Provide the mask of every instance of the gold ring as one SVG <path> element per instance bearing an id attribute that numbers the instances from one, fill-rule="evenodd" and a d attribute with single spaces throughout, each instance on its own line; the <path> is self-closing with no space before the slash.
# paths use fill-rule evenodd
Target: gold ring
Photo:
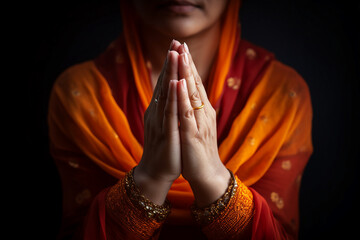
<path id="1" fill-rule="evenodd" d="M 193 110 L 199 110 L 203 108 L 204 107 L 204 103 L 202 103 L 202 105 L 198 107 L 193 108 Z"/>

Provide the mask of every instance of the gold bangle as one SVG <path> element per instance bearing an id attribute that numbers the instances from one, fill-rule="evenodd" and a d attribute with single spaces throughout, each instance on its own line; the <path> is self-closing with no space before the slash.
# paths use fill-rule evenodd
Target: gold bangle
<path id="1" fill-rule="evenodd" d="M 140 193 L 140 191 L 136 185 L 133 176 L 134 167 L 132 170 L 127 173 L 126 172 L 125 181 L 125 189 L 128 196 L 132 203 L 137 207 L 142 210 L 145 216 L 149 218 L 154 219 L 158 222 L 163 222 L 167 217 L 170 213 L 171 206 L 170 202 L 166 199 L 163 205 L 158 205 L 150 201 L 150 200 Z"/>
<path id="2" fill-rule="evenodd" d="M 231 198 L 235 195 L 238 185 L 232 172 L 228 169 L 231 175 L 230 181 L 227 189 L 225 193 L 216 201 L 208 206 L 202 208 L 198 207 L 194 203 L 191 207 L 191 211 L 197 223 L 201 225 L 206 225 L 210 223 L 216 218 L 220 215 L 221 212 L 225 209 L 229 202 Z"/>

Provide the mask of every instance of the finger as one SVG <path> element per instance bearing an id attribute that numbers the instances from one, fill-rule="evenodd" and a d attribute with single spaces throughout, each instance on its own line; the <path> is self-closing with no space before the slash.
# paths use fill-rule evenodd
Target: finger
<path id="1" fill-rule="evenodd" d="M 185 41 L 183 45 L 182 43 L 178 48 L 178 50 L 177 50 L 179 54 L 185 53 L 186 52 L 185 47 Z"/>
<path id="2" fill-rule="evenodd" d="M 149 110 L 153 108 L 157 105 L 161 92 L 162 81 L 163 77 L 167 64 L 169 56 L 169 52 L 171 51 L 168 51 L 167 54 L 163 67 L 156 84 L 155 88 L 153 92 L 152 98 L 148 108 L 149 108 Z"/>
<path id="3" fill-rule="evenodd" d="M 200 97 L 205 105 L 205 113 L 207 109 L 207 108 L 211 106 L 211 104 L 209 100 L 204 86 L 201 78 L 198 72 L 194 62 L 192 56 L 186 43 L 183 44 L 184 48 L 184 51 L 188 53 L 190 64 L 194 77 L 195 81 L 195 84 L 200 94 Z"/>
<path id="4" fill-rule="evenodd" d="M 190 67 L 189 57 L 187 53 L 182 53 L 181 55 L 180 53 L 179 64 L 179 78 L 185 78 L 186 80 L 188 91 L 190 101 L 191 105 L 193 108 L 198 107 L 202 105 L 202 101 L 200 97 L 199 93 L 195 84 L 195 80 L 194 76 Z"/>
<path id="5" fill-rule="evenodd" d="M 170 134 L 174 132 L 178 131 L 179 127 L 178 122 L 178 113 L 177 92 L 177 84 L 178 80 L 170 80 L 168 90 L 168 96 L 166 100 L 166 103 L 164 111 L 163 126 L 163 130 L 166 135 Z"/>
<path id="6" fill-rule="evenodd" d="M 176 51 L 170 50 L 167 57 L 167 63 L 164 70 L 162 77 L 161 93 L 161 97 L 166 98 L 168 92 L 168 88 L 170 80 L 178 79 L 178 54 Z"/>
<path id="7" fill-rule="evenodd" d="M 190 67 L 189 63 L 188 54 L 186 53 L 182 53 L 179 62 L 179 76 L 181 77 L 185 77 L 187 85 L 188 93 L 191 106 L 194 110 L 194 114 L 197 124 L 197 125 L 200 130 L 201 125 L 205 124 L 207 115 L 206 115 L 203 103 L 198 90 L 195 84 L 195 79 Z"/>
<path id="8" fill-rule="evenodd" d="M 179 52 L 179 47 L 183 46 L 182 45 L 180 42 L 174 39 L 173 39 L 170 45 L 169 51 L 170 50 L 171 50 Z"/>
<path id="9" fill-rule="evenodd" d="M 177 79 L 178 79 L 178 53 L 175 51 L 169 51 L 167 61 L 161 80 L 161 88 L 159 97 L 157 105 L 157 109 L 158 115 L 161 119 L 162 120 L 164 114 L 164 110 L 166 102 L 168 91 L 169 84 L 170 80 Z"/>
<path id="10" fill-rule="evenodd" d="M 186 132 L 197 133 L 198 131 L 196 120 L 194 115 L 194 111 L 191 105 L 188 95 L 187 85 L 185 79 L 181 79 L 178 83 L 177 89 L 178 111 L 180 123 L 180 128 L 181 132 Z"/>
<path id="11" fill-rule="evenodd" d="M 159 76 L 157 83 L 161 82 L 163 81 L 158 81 L 163 79 L 163 77 L 166 67 L 169 57 L 170 52 L 173 51 L 178 51 L 179 46 L 181 46 L 181 43 L 178 41 L 174 39 L 173 39 L 170 44 L 170 46 L 168 50 L 164 65 L 163 66 L 162 70 Z M 155 91 L 160 89 L 158 88 L 156 87 L 159 86 L 159 84 L 157 84 L 155 89 L 154 92 L 155 93 L 160 93 Z M 166 90 L 165 93 L 167 92 Z M 156 96 L 158 96 L 157 94 Z"/>

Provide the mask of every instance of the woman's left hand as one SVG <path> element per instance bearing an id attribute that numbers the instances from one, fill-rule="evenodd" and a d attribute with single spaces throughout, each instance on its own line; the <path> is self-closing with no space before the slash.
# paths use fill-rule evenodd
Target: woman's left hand
<path id="1" fill-rule="evenodd" d="M 194 193 L 197 205 L 200 206 L 205 206 L 213 202 L 222 196 L 228 186 L 230 175 L 228 171 L 219 158 L 217 142 L 216 113 L 207 97 L 206 92 L 186 44 L 179 47 L 179 58 L 178 62 L 179 68 L 178 72 L 180 81 L 179 80 L 177 89 L 178 103 L 178 111 L 180 123 L 181 152 L 182 164 L 182 175 L 190 184 Z M 201 108 L 197 108 L 203 105 L 205 105 Z"/>

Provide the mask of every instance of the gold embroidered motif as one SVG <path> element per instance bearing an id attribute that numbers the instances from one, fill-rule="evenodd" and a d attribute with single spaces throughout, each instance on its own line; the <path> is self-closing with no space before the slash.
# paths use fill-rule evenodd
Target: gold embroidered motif
<path id="1" fill-rule="evenodd" d="M 233 89 L 234 90 L 240 89 L 239 88 L 241 84 L 241 79 L 235 77 L 231 77 L 227 79 L 227 83 L 228 87 Z"/>
<path id="2" fill-rule="evenodd" d="M 273 191 L 270 195 L 270 197 L 271 201 L 275 203 L 276 206 L 280 209 L 282 209 L 284 206 L 284 202 L 282 198 L 280 197 L 278 193 L 274 192 Z"/>
<path id="3" fill-rule="evenodd" d="M 246 51 L 246 56 L 247 54 L 248 59 L 252 60 L 256 58 L 257 56 L 257 54 L 254 49 L 250 48 L 249 47 Z"/>
<path id="4" fill-rule="evenodd" d="M 289 160 L 283 160 L 281 165 L 282 169 L 286 170 L 290 170 L 291 168 L 291 161 Z"/>

